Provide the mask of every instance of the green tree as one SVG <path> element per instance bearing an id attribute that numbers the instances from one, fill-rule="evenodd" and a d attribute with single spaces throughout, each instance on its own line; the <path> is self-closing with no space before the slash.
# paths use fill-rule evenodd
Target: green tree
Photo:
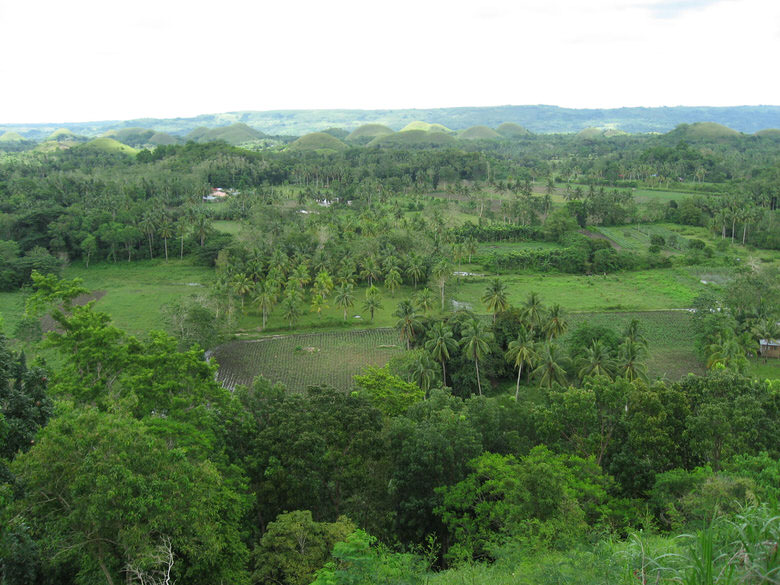
<path id="1" fill-rule="evenodd" d="M 374 314 L 376 310 L 381 310 L 383 307 L 381 303 L 381 298 L 378 287 L 372 286 L 366 290 L 365 297 L 365 301 L 363 305 L 363 311 L 370 311 L 370 318 L 372 322 L 374 318 Z"/>
<path id="2" fill-rule="evenodd" d="M 262 316 L 262 328 L 265 329 L 268 317 L 272 311 L 277 299 L 277 290 L 276 285 L 267 279 L 265 282 L 259 281 L 256 285 L 253 300 Z"/>
<path id="3" fill-rule="evenodd" d="M 617 367 L 616 363 L 609 348 L 599 340 L 595 340 L 586 350 L 584 355 L 577 360 L 578 370 L 578 376 L 582 380 L 590 376 L 605 376 L 611 379 L 614 375 Z"/>
<path id="4" fill-rule="evenodd" d="M 506 311 L 509 306 L 506 294 L 506 286 L 496 277 L 488 286 L 482 297 L 482 301 L 486 306 L 489 312 L 492 313 L 494 323 L 498 313 Z"/>
<path id="5" fill-rule="evenodd" d="M 537 357 L 536 349 L 533 336 L 528 330 L 522 330 L 516 339 L 509 343 L 505 358 L 518 372 L 516 388 L 515 401 L 519 400 L 519 393 L 520 381 L 524 366 L 533 367 L 536 361 Z"/>
<path id="6" fill-rule="evenodd" d="M 547 341 L 537 353 L 538 355 L 537 364 L 531 375 L 539 380 L 539 386 L 550 388 L 555 383 L 562 385 L 566 383 L 566 370 L 570 364 L 570 359 L 557 344 Z"/>
<path id="7" fill-rule="evenodd" d="M 342 516 L 335 522 L 315 522 L 309 510 L 281 514 L 269 525 L 253 555 L 255 570 L 251 578 L 256 582 L 271 582 L 286 585 L 309 585 L 314 578 L 315 571 L 322 567 L 330 558 L 334 545 L 345 540 L 357 527 L 347 518 Z"/>
<path id="8" fill-rule="evenodd" d="M 85 262 L 85 267 L 88 268 L 90 259 L 97 251 L 97 241 L 94 235 L 89 234 L 82 240 L 80 245 L 82 250 L 82 256 Z"/>
<path id="9" fill-rule="evenodd" d="M 143 422 L 127 417 L 86 409 L 65 411 L 47 425 L 33 448 L 15 460 L 12 470 L 27 489 L 21 502 L 44 554 L 57 566 L 72 567 L 84 578 L 111 585 L 123 581 L 122 572 L 130 565 L 147 566 L 162 538 L 170 538 L 175 559 L 187 559 L 174 563 L 173 577 L 190 583 L 249 582 L 244 568 L 248 556 L 235 523 L 245 511 L 245 501 L 209 460 L 190 460 L 186 449 L 171 445 Z M 169 423 L 159 421 L 154 427 L 163 427 Z"/>
<path id="10" fill-rule="evenodd" d="M 360 396 L 366 400 L 388 417 L 393 417 L 404 413 L 410 406 L 424 398 L 424 389 L 415 384 L 405 381 L 401 378 L 390 373 L 388 366 L 380 368 L 370 366 L 365 369 L 363 374 L 354 376 L 354 380 L 360 391 Z"/>
<path id="11" fill-rule="evenodd" d="M 405 342 L 407 351 L 410 349 L 411 341 L 415 336 L 421 325 L 412 304 L 410 300 L 404 300 L 399 303 L 396 310 L 393 314 L 399 319 L 395 326 L 398 330 L 401 336 L 401 340 Z"/>
<path id="12" fill-rule="evenodd" d="M 427 339 L 425 343 L 425 349 L 431 354 L 433 358 L 441 363 L 442 367 L 442 384 L 446 387 L 446 363 L 450 358 L 451 354 L 457 349 L 457 343 L 454 338 L 452 330 L 441 321 L 437 321 L 427 332 Z"/>
<path id="13" fill-rule="evenodd" d="M 535 332 L 541 328 L 543 320 L 543 307 L 540 296 L 536 292 L 531 292 L 522 307 L 524 318 Z"/>
<path id="14" fill-rule="evenodd" d="M 563 335 L 568 330 L 568 324 L 563 310 L 559 304 L 556 304 L 551 306 L 547 314 L 545 324 L 543 328 L 547 336 L 548 342 Z"/>
<path id="15" fill-rule="evenodd" d="M 450 263 L 446 259 L 442 259 L 433 267 L 433 277 L 440 289 L 441 305 L 441 310 L 444 310 L 445 304 L 445 286 L 451 275 L 452 271 Z"/>
<path id="16" fill-rule="evenodd" d="M 282 302 L 281 306 L 283 318 L 288 321 L 289 328 L 292 329 L 294 323 L 299 319 L 301 314 L 298 300 L 293 296 L 287 296 Z"/>
<path id="17" fill-rule="evenodd" d="M 415 302 L 419 310 L 426 314 L 433 309 L 433 295 L 431 291 L 426 287 L 419 291 L 415 296 Z"/>
<path id="18" fill-rule="evenodd" d="M 459 344 L 463 347 L 465 356 L 474 361 L 475 366 L 477 383 L 480 395 L 482 395 L 481 384 L 479 370 L 479 362 L 489 353 L 490 345 L 494 338 L 493 333 L 489 332 L 477 319 L 473 319 L 466 324 L 462 332 L 462 337 Z"/>
<path id="19" fill-rule="evenodd" d="M 346 321 L 348 309 L 354 306 L 355 300 L 353 292 L 353 286 L 349 284 L 341 284 L 336 293 L 335 301 L 336 305 L 343 310 L 343 315 L 344 321 Z"/>
<path id="20" fill-rule="evenodd" d="M 400 273 L 396 268 L 392 268 L 388 273 L 385 279 L 385 286 L 393 296 L 395 292 L 401 285 L 401 277 Z"/>

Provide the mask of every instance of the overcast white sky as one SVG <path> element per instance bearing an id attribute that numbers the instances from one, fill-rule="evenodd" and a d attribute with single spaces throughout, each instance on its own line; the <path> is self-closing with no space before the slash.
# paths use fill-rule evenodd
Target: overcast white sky
<path id="1" fill-rule="evenodd" d="M 314 108 L 390 108 L 546 104 L 575 107 L 780 104 L 780 0 L 393 0 L 221 0 L 206 2 L 195 0 L 0 0 L 0 122 L 55 122 L 186 116 L 227 111 Z"/>

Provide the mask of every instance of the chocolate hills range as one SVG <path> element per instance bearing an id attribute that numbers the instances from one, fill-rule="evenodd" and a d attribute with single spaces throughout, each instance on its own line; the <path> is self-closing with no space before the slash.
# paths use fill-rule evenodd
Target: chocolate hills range
<path id="1" fill-rule="evenodd" d="M 71 123 L 31 124 L 0 124 L 0 133 L 14 132 L 26 140 L 45 141 L 52 133 L 65 129 L 79 136 L 94 137 L 143 129 L 153 130 L 161 144 L 170 142 L 169 135 L 178 141 L 207 136 L 208 130 L 231 127 L 234 134 L 238 127 L 244 135 L 297 136 L 337 127 L 349 132 L 367 124 L 380 124 L 397 131 L 414 122 L 436 124 L 458 131 L 478 126 L 494 129 L 505 123 L 517 124 L 533 133 L 576 133 L 588 128 L 631 133 L 668 132 L 683 123 L 712 122 L 726 126 L 739 132 L 751 134 L 769 128 L 780 128 L 780 106 L 691 107 L 687 106 L 647 108 L 643 107 L 608 109 L 575 109 L 544 105 L 473 107 L 422 109 L 372 110 L 297 110 L 245 111 L 210 114 L 187 118 L 117 120 Z M 215 131 L 210 134 L 217 138 L 221 132 Z"/>

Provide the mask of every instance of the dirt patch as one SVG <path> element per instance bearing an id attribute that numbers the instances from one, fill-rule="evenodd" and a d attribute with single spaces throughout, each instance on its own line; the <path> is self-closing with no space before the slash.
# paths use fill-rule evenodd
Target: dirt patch
<path id="1" fill-rule="evenodd" d="M 106 291 L 95 291 L 88 294 L 82 294 L 75 298 L 72 304 L 78 306 L 86 305 L 88 302 L 100 300 L 106 293 Z M 41 331 L 43 333 L 51 331 L 59 331 L 53 318 L 48 314 L 40 319 Z"/>
<path id="2" fill-rule="evenodd" d="M 622 247 L 618 245 L 615 241 L 600 233 L 590 231 L 583 228 L 578 230 L 579 233 L 588 237 L 592 239 L 600 240 L 604 240 L 608 241 L 613 248 L 618 251 L 622 250 Z"/>

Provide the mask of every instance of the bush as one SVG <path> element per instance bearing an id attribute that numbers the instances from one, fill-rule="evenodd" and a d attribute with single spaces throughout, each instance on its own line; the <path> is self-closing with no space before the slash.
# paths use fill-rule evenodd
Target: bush
<path id="1" fill-rule="evenodd" d="M 663 236 L 655 234 L 653 234 L 650 238 L 651 245 L 653 245 L 659 247 L 659 248 L 664 246 L 666 242 Z"/>
<path id="2" fill-rule="evenodd" d="M 689 249 L 696 250 L 702 250 L 706 247 L 705 243 L 701 240 L 697 239 L 691 239 L 689 240 L 688 241 L 688 245 Z"/>

